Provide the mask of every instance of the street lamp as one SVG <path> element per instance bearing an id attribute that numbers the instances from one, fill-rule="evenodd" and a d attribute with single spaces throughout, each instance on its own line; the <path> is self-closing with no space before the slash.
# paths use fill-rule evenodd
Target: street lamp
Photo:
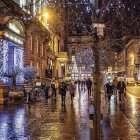
<path id="1" fill-rule="evenodd" d="M 42 16 L 47 19 L 49 18 L 49 14 L 47 12 L 45 13 L 44 13 L 40 16 Z"/>

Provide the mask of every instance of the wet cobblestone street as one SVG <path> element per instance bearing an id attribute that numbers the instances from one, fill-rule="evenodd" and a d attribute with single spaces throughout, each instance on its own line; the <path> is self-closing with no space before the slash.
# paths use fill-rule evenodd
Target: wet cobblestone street
<path id="1" fill-rule="evenodd" d="M 58 93 L 56 102 L 51 100 L 51 99 L 47 102 L 43 99 L 33 104 L 13 105 L 4 106 L 0 106 L 0 140 L 93 140 L 93 122 L 89 121 L 88 110 L 88 100 L 86 92 L 81 91 L 80 93 L 76 91 L 76 97 L 75 95 L 73 106 L 70 101 L 70 97 L 67 93 L 66 106 L 62 107 L 61 104 L 60 96 Z M 103 140 L 140 140 L 139 128 L 139 118 L 140 114 L 139 110 L 140 104 L 140 100 L 134 98 L 129 96 L 125 100 L 125 106 L 122 107 L 115 103 L 113 95 L 111 101 L 111 105 L 109 105 L 104 95 L 101 96 L 102 100 L 101 108 L 103 115 L 102 132 L 101 136 Z"/>
<path id="2" fill-rule="evenodd" d="M 87 98 L 85 93 L 81 93 L 80 99 L 79 101 L 79 97 L 78 92 L 75 98 L 72 106 L 70 100 L 71 99 L 67 96 L 66 106 L 62 108 L 61 104 L 59 95 L 58 94 L 57 101 L 52 103 L 51 98 L 48 103 L 44 100 L 40 102 L 33 104 L 27 104 L 16 106 L 9 106 L 5 107 L 1 106 L 0 109 L 0 140 L 72 140 L 76 139 L 85 140 L 89 140 L 90 138 L 89 126 L 88 121 L 88 105 Z"/>

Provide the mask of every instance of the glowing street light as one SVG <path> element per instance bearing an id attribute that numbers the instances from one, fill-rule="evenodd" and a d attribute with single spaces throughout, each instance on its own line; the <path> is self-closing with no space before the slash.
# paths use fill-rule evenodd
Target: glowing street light
<path id="1" fill-rule="evenodd" d="M 45 13 L 41 15 L 43 16 L 43 17 L 47 19 L 48 19 L 49 15 L 48 13 Z"/>

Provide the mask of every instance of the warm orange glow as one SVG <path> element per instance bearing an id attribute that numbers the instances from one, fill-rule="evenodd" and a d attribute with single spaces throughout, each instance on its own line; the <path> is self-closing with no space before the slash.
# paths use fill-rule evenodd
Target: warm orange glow
<path id="1" fill-rule="evenodd" d="M 48 19 L 49 15 L 49 14 L 47 12 L 41 15 L 47 19 Z"/>
<path id="2" fill-rule="evenodd" d="M 132 55 L 131 53 L 130 57 L 134 57 L 133 53 Z"/>

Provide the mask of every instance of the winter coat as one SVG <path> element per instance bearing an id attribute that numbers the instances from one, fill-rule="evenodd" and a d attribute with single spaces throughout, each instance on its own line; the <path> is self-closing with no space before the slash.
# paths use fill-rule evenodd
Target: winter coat
<path id="1" fill-rule="evenodd" d="M 66 94 L 66 92 L 68 89 L 67 90 L 67 85 L 63 82 L 61 82 L 59 86 L 59 93 L 62 94 Z"/>
<path id="2" fill-rule="evenodd" d="M 70 84 L 69 89 L 70 94 L 74 94 L 75 92 L 75 86 L 72 84 Z"/>
<path id="3" fill-rule="evenodd" d="M 119 81 L 117 85 L 117 91 L 118 89 L 120 93 L 124 93 L 126 90 L 126 86 L 124 82 L 125 81 Z"/>
<path id="4" fill-rule="evenodd" d="M 90 79 L 86 81 L 86 84 L 87 88 L 91 88 L 92 84 L 92 81 Z"/>

